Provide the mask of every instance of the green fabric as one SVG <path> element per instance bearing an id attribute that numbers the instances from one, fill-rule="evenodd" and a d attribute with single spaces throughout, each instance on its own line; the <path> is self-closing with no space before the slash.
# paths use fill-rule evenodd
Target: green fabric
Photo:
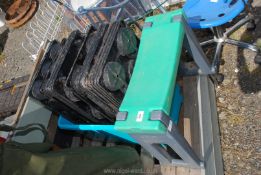
<path id="1" fill-rule="evenodd" d="M 109 147 L 85 147 L 70 149 L 65 149 L 57 151 L 50 151 L 52 144 L 47 142 L 48 135 L 46 130 L 43 125 L 36 123 L 31 124 L 17 128 L 5 125 L 0 125 L 0 131 L 16 131 L 23 135 L 27 134 L 34 130 L 38 130 L 42 131 L 45 137 L 45 143 L 37 143 L 23 144 L 15 142 L 8 142 L 0 145 L 0 175 L 91 175 L 108 174 L 115 174 L 113 171 L 124 170 L 129 170 L 133 169 L 140 170 L 142 169 L 142 163 L 136 150 L 130 147 L 125 146 Z M 126 174 L 133 174 L 131 171 Z M 119 174 L 123 173 L 116 173 Z"/>
<path id="2" fill-rule="evenodd" d="M 159 15 L 146 18 L 146 23 L 152 23 L 151 27 L 147 27 L 143 29 L 137 58 L 132 76 L 126 93 L 123 101 L 120 107 L 119 111 L 128 113 L 127 119 L 124 121 L 116 121 L 115 125 L 115 129 L 129 133 L 141 133 L 139 134 L 148 133 L 163 133 L 166 131 L 166 127 L 159 121 L 150 121 L 150 114 L 152 111 L 159 110 L 165 112 L 168 116 L 170 113 L 171 105 L 176 79 L 185 32 L 183 23 L 180 21 L 173 21 L 174 16 L 184 15 L 182 9 L 178 10 Z"/>
<path id="3" fill-rule="evenodd" d="M 83 148 L 67 149 L 56 151 L 49 151 L 51 145 L 46 143 L 21 144 L 14 142 L 11 142 L 0 145 L 0 174 L 3 175 L 75 175 L 97 175 L 102 174 L 106 171 L 121 169 L 140 169 L 142 166 L 138 155 L 135 149 L 128 147 L 123 146 L 113 147 L 87 147 Z M 108 174 L 114 174 L 112 173 L 105 173 Z"/>

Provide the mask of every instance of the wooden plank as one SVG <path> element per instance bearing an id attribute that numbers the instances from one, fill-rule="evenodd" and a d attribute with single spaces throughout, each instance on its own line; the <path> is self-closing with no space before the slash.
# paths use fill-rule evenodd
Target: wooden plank
<path id="1" fill-rule="evenodd" d="M 191 120 L 187 117 L 185 118 L 184 119 L 184 127 L 185 125 L 186 129 L 184 129 L 184 136 L 186 140 L 187 140 L 190 145 L 192 145 L 191 134 Z"/>
<path id="2" fill-rule="evenodd" d="M 55 139 L 57 129 L 59 128 L 57 128 L 58 122 L 58 116 L 53 113 L 50 118 L 47 130 L 48 130 L 48 137 L 50 142 L 53 143 Z"/>
<path id="3" fill-rule="evenodd" d="M 194 169 L 183 167 L 167 166 L 161 166 L 161 171 L 162 175 L 202 175 L 202 173 L 200 169 Z"/>
<path id="4" fill-rule="evenodd" d="M 24 111 L 24 107 L 26 106 L 28 99 L 27 100 L 28 96 L 29 91 L 28 93 L 30 86 L 30 84 L 32 80 L 37 67 L 38 67 L 44 55 L 45 51 L 44 49 L 40 49 L 37 59 L 36 58 L 37 62 L 32 67 L 30 74 L 30 77 L 24 91 L 23 96 L 22 95 L 21 101 L 18 107 L 17 111 L 15 115 L 17 119 L 16 118 L 16 123 L 18 122 L 20 117 L 23 113 Z"/>
<path id="5" fill-rule="evenodd" d="M 184 123 L 185 127 L 184 128 L 184 133 L 186 133 L 187 140 L 188 140 L 196 154 L 201 158 L 202 158 L 200 142 L 200 133 L 198 116 L 199 112 L 198 101 L 197 82 L 197 77 L 193 76 L 195 77 L 185 77 L 183 81 L 184 81 L 183 91 L 184 95 L 184 115 L 186 123 Z"/>
<path id="6" fill-rule="evenodd" d="M 181 118 L 180 122 L 183 122 L 183 124 L 179 124 L 179 129 L 182 129 L 182 125 L 183 126 L 183 130 L 184 136 L 193 149 L 199 157 L 203 157 L 201 156 L 200 135 L 199 129 L 198 112 L 199 112 L 198 105 L 197 81 L 197 77 L 184 77 L 182 85 L 183 89 L 183 93 L 184 99 L 183 108 L 181 111 Z M 200 169 L 196 169 L 184 167 L 178 167 L 171 165 L 167 165 L 169 166 L 161 166 L 161 171 L 162 175 L 200 175 L 205 174 L 203 173 L 205 172 Z"/>

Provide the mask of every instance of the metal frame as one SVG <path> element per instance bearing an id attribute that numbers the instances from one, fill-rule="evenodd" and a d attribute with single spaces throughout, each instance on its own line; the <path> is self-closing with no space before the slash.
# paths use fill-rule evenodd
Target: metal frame
<path id="1" fill-rule="evenodd" d="M 77 13 L 68 9 L 72 9 L 71 5 L 67 1 L 69 0 L 60 0 L 63 5 L 60 4 L 52 0 L 47 0 L 40 3 L 38 11 L 35 16 L 29 24 L 30 26 L 30 30 L 26 32 L 26 40 L 22 43 L 22 47 L 29 53 L 32 60 L 35 61 L 40 51 L 40 49 L 45 47 L 46 43 L 53 40 L 57 38 L 57 34 L 61 29 L 61 24 L 64 22 L 69 22 L 69 27 L 73 30 L 79 30 L 83 33 L 87 31 L 90 25 L 95 23 L 92 17 L 96 17 L 95 18 L 97 22 L 111 22 L 119 19 L 123 12 L 131 17 L 125 20 L 128 22 L 135 21 L 140 17 L 146 14 L 146 10 L 140 0 L 112 0 L 118 4 L 107 7 L 97 7 L 100 4 L 96 4 L 96 7 L 84 9 L 81 13 Z M 98 17 L 102 12 L 109 11 L 110 13 L 115 12 L 114 18 L 108 21 L 104 21 Z M 134 16 L 130 15 L 131 11 L 138 12 L 142 11 L 142 14 Z M 72 16 L 73 20 L 64 19 L 66 13 L 70 14 L 67 16 Z M 128 5 L 132 8 L 130 9 L 124 8 Z M 103 0 L 99 3 L 105 2 Z M 136 25 L 141 28 L 137 23 Z"/>
<path id="2" fill-rule="evenodd" d="M 160 111 L 153 111 L 150 120 L 158 120 L 162 122 L 168 130 L 165 133 L 161 134 L 131 134 L 132 137 L 148 151 L 155 157 L 159 160 L 161 164 L 172 164 L 176 166 L 186 166 L 198 168 L 202 168 L 205 166 L 204 165 L 183 136 L 180 133 L 177 127 L 172 121 L 169 116 L 168 116 L 164 113 Z M 164 147 L 163 144 L 166 144 L 176 152 L 182 159 L 182 160 L 175 159 L 174 157 L 170 155 Z"/>
<path id="3" fill-rule="evenodd" d="M 196 68 L 195 66 L 191 67 L 191 66 L 187 64 L 183 64 L 182 67 L 186 70 L 182 72 L 187 75 L 193 75 L 202 74 L 207 75 L 216 73 L 215 72 L 215 71 L 209 62 L 209 61 L 204 52 L 198 40 L 190 26 L 188 24 L 185 18 L 181 15 L 177 16 L 174 16 L 173 21 L 180 21 L 183 23 L 185 31 L 184 43 L 183 43 L 185 48 L 187 49 L 193 58 L 197 66 Z"/>
<path id="4" fill-rule="evenodd" d="M 204 46 L 216 43 L 217 44 L 215 53 L 212 66 L 218 74 L 221 60 L 221 55 L 222 49 L 224 44 L 228 44 L 237 46 L 241 48 L 252 50 L 253 51 L 258 53 L 256 54 L 260 54 L 260 50 L 256 45 L 247 43 L 242 41 L 236 40 L 230 38 L 228 37 L 238 29 L 244 25 L 248 23 L 254 23 L 254 17 L 251 12 L 252 11 L 252 7 L 250 3 L 249 1 L 247 4 L 245 2 L 246 10 L 248 13 L 248 15 L 239 21 L 233 26 L 225 31 L 220 26 L 211 28 L 212 31 L 214 35 L 214 38 L 203 42 L 202 41 L 201 46 Z M 255 61 L 258 62 L 258 60 Z M 259 63 L 261 61 L 260 59 Z"/>
<path id="5" fill-rule="evenodd" d="M 212 74 L 217 73 L 219 73 L 219 69 L 221 60 L 221 56 L 222 48 L 224 44 L 229 44 L 237 46 L 242 48 L 251 50 L 257 53 L 260 57 L 256 57 L 255 60 L 256 63 L 261 63 L 261 57 L 259 54 L 261 53 L 260 49 L 255 45 L 240 41 L 229 38 L 230 35 L 242 26 L 246 24 L 247 23 L 255 23 L 254 16 L 252 13 L 253 8 L 251 4 L 252 0 L 251 0 L 246 3 L 245 1 L 244 1 L 246 8 L 247 16 L 238 22 L 233 26 L 229 29 L 224 32 L 222 28 L 220 27 L 215 27 L 211 28 L 212 31 L 214 35 L 214 38 L 200 43 L 201 46 L 204 46 L 212 44 L 217 43 L 217 46 L 215 52 L 214 58 L 211 66 L 212 72 Z M 190 75 L 195 75 L 196 73 L 195 72 L 196 68 L 195 67 L 191 68 L 191 64 L 189 65 L 182 65 L 184 70 L 183 71 Z M 162 14 L 167 12 L 161 5 L 159 8 Z M 160 3 L 156 0 L 154 2 L 155 6 L 156 5 Z"/>
<path id="6" fill-rule="evenodd" d="M 220 59 L 221 55 L 222 48 L 224 44 L 228 44 L 237 46 L 241 48 L 248 49 L 258 53 L 259 55 L 260 51 L 259 48 L 255 45 L 247 43 L 242 41 L 236 40 L 229 38 L 230 35 L 242 26 L 249 22 L 251 22 L 255 19 L 254 18 L 253 16 L 246 16 L 245 18 L 241 20 L 232 27 L 229 29 L 225 31 L 220 27 L 214 27 L 211 29 L 214 35 L 214 38 L 203 42 L 202 41 L 201 46 L 204 46 L 216 43 L 217 45 L 212 65 L 216 72 L 219 72 Z"/>
<path id="7" fill-rule="evenodd" d="M 98 6 L 107 1 L 102 0 L 102 1 L 95 5 L 97 6 L 95 7 L 84 9 L 79 13 L 77 13 L 77 14 L 87 18 L 91 24 L 99 23 L 112 22 L 119 20 L 119 19 L 123 13 L 126 13 L 128 16 L 129 17 L 124 20 L 132 22 L 138 19 L 138 18 L 146 13 L 146 11 L 143 5 L 140 0 L 112 0 L 111 3 L 116 5 L 106 6 L 107 7 Z M 111 19 L 101 19 L 100 14 L 103 13 L 108 13 L 112 14 L 115 13 L 114 16 L 113 15 Z M 136 16 L 133 16 L 132 12 L 135 12 Z M 96 19 L 96 23 L 94 19 L 94 17 Z M 138 16 L 139 13 L 143 13 L 139 15 Z"/>
<path id="8" fill-rule="evenodd" d="M 185 78 L 184 83 L 188 83 L 186 88 L 195 93 L 194 97 L 187 97 L 190 95 L 185 93 L 185 98 L 190 98 L 191 106 L 187 106 L 185 110 L 190 110 L 190 112 L 186 112 L 186 115 L 193 115 L 193 120 L 197 121 L 198 129 L 199 130 L 191 132 L 198 132 L 198 137 L 192 139 L 197 139 L 199 150 L 193 150 L 197 148 L 192 148 L 184 137 L 180 132 L 177 126 L 170 119 L 167 115 L 160 111 L 154 111 L 151 115 L 151 120 L 159 120 L 165 125 L 167 129 L 165 133 L 161 134 L 130 134 L 136 140 L 149 152 L 163 164 L 170 164 L 176 166 L 180 166 L 204 169 L 205 174 L 218 175 L 224 174 L 223 171 L 223 165 L 220 146 L 220 138 L 215 98 L 215 90 L 214 85 L 207 75 L 199 75 L 197 76 Z M 164 146 L 165 143 L 178 154 L 182 160 L 177 159 L 170 154 Z M 194 111 L 190 108 L 196 109 Z"/>
<path id="9" fill-rule="evenodd" d="M 216 130 L 212 131 L 213 128 L 217 128 L 217 126 L 213 127 L 211 125 L 218 125 L 217 121 L 214 123 L 209 120 L 203 118 L 210 118 L 214 120 L 217 116 L 216 110 L 216 106 L 213 100 L 215 100 L 214 95 L 213 91 L 214 87 L 211 83 L 206 76 L 207 75 L 215 73 L 215 71 L 209 62 L 201 47 L 201 46 L 192 30 L 182 15 L 178 15 L 173 17 L 173 21 L 181 21 L 184 25 L 185 34 L 184 41 L 184 45 L 191 54 L 198 68 L 193 70 L 197 74 L 203 74 L 204 76 L 203 81 L 201 81 L 201 76 L 198 76 L 196 87 L 190 87 L 193 88 L 197 88 L 198 94 L 197 98 L 198 108 L 197 120 L 200 124 L 199 130 L 200 134 L 203 138 L 200 137 L 202 144 L 202 155 L 203 159 L 197 155 L 182 134 L 181 135 L 176 124 L 174 124 L 170 117 L 161 111 L 155 111 L 151 112 L 150 120 L 156 120 L 161 122 L 165 126 L 166 130 L 164 133 L 152 133 L 148 134 L 144 133 L 140 134 L 129 134 L 139 143 L 156 158 L 160 161 L 161 164 L 171 164 L 177 166 L 183 166 L 197 168 L 205 168 L 205 153 L 209 151 L 209 149 L 213 150 L 213 142 L 211 147 L 205 145 L 216 136 Z M 176 152 L 181 159 L 177 159 L 168 152 L 166 148 L 166 144 L 170 148 Z M 152 23 L 145 23 L 144 26 L 149 27 L 153 25 Z M 205 134 L 208 140 L 204 138 Z M 209 135 L 209 133 L 213 133 L 213 135 Z M 191 69 L 187 68 L 190 72 Z M 207 81 L 210 85 L 206 84 Z M 119 119 L 117 116 L 117 120 Z M 211 95 L 208 94 L 212 93 Z"/>
<path id="10" fill-rule="evenodd" d="M 216 104 L 216 97 L 215 88 L 213 82 L 206 76 L 197 76 L 197 86 L 198 108 L 199 109 L 198 113 L 200 133 L 200 137 L 201 155 L 204 161 L 205 169 L 205 175 L 223 175 L 224 173 L 223 161 L 221 151 L 220 135 L 218 119 Z"/>
<path id="11" fill-rule="evenodd" d="M 30 28 L 30 30 L 26 32 L 26 40 L 22 43 L 22 47 L 29 53 L 32 60 L 36 62 L 36 60 L 41 48 L 43 48 L 46 44 L 48 42 L 53 40 L 57 38 L 57 34 L 61 29 L 61 25 L 64 19 L 66 8 L 51 0 L 45 0 L 47 1 L 42 1 L 39 7 L 38 11 L 32 20 L 29 24 Z M 81 32 L 85 32 L 88 28 L 88 24 L 86 20 L 74 14 L 71 14 L 74 20 L 73 21 L 69 26 L 72 30 L 77 29 L 81 31 Z M 67 4 L 66 0 L 61 0 L 63 3 Z"/>
<path id="12" fill-rule="evenodd" d="M 198 69 L 197 73 L 199 74 L 203 74 L 207 75 L 210 74 L 214 74 L 215 72 L 213 68 L 210 64 L 208 59 L 205 54 L 200 44 L 191 28 L 186 21 L 183 16 L 182 19 L 181 19 L 184 25 L 185 29 L 185 39 L 184 44 L 187 49 L 188 49 L 199 69 Z"/>

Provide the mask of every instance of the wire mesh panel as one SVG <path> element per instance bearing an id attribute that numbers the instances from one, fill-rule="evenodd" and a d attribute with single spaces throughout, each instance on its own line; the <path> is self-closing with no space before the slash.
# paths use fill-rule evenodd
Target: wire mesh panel
<path id="1" fill-rule="evenodd" d="M 169 2 L 174 3 L 180 0 L 91 0 L 96 2 L 87 7 L 82 7 L 78 9 L 72 8 L 76 0 L 47 0 L 45 1 L 41 1 L 38 11 L 35 16 L 30 23 L 30 30 L 26 34 L 26 40 L 22 44 L 23 48 L 29 53 L 33 61 L 35 61 L 40 50 L 44 46 L 46 42 L 54 40 L 57 36 L 58 31 L 62 30 L 61 28 L 61 24 L 64 23 L 69 26 L 73 30 L 79 30 L 84 33 L 88 28 L 90 24 L 95 26 L 98 23 L 107 23 L 121 20 L 125 20 L 127 22 L 133 22 L 140 18 L 144 16 L 152 9 L 160 7 L 163 3 Z M 89 1 L 82 1 L 85 2 L 91 2 Z"/>
<path id="2" fill-rule="evenodd" d="M 77 13 L 85 17 L 91 24 L 102 23 L 107 23 L 120 20 L 123 20 L 131 22 L 134 21 L 145 14 L 146 13 L 146 9 L 144 8 L 144 4 L 139 0 L 103 0 L 98 2 L 95 6 L 95 7 L 78 9 Z"/>
<path id="3" fill-rule="evenodd" d="M 180 0 L 100 0 L 84 1 L 80 1 L 85 3 L 80 4 L 79 1 L 77 1 L 79 3 L 77 9 L 75 9 L 76 3 L 76 1 L 72 1 L 70 2 L 72 3 L 74 8 L 77 12 L 76 13 L 83 16 L 92 24 L 99 23 L 97 22 L 104 23 L 113 22 L 119 20 L 124 20 L 128 22 L 132 22 L 137 20 L 139 18 L 145 16 L 148 11 L 159 7 L 161 8 L 162 5 L 167 5 L 174 4 L 182 1 Z M 87 8 L 86 9 L 88 3 L 93 5 L 91 7 Z M 81 7 L 79 5 L 84 5 Z M 94 2 L 96 1 L 96 5 Z"/>
<path id="4" fill-rule="evenodd" d="M 158 5 L 162 6 L 160 5 L 164 6 L 163 7 L 175 4 L 186 1 L 184 0 L 141 0 L 141 1 L 143 4 L 146 10 L 153 9 L 157 8 Z"/>
<path id="5" fill-rule="evenodd" d="M 85 20 L 80 17 L 78 17 L 71 13 L 63 6 L 51 0 L 46 0 L 48 1 L 42 1 L 39 7 L 38 11 L 35 16 L 30 23 L 30 29 L 26 34 L 26 39 L 27 40 L 22 43 L 23 48 L 30 54 L 31 58 L 35 61 L 39 52 L 41 47 L 48 41 L 51 41 L 55 39 L 58 32 L 61 28 L 60 27 L 62 22 L 63 22 L 65 14 L 66 13 L 72 18 L 73 18 L 74 23 L 70 23 L 70 27 L 80 30 L 81 32 L 85 32 L 87 24 Z M 68 3 L 64 0 L 63 0 L 62 3 Z"/>

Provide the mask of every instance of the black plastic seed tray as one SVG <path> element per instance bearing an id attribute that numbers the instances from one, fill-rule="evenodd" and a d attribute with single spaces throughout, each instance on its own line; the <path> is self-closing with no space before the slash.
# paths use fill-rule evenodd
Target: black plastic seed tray
<path id="1" fill-rule="evenodd" d="M 81 56 L 80 53 L 84 45 L 87 34 L 83 34 L 77 31 L 73 31 L 66 41 L 59 43 L 56 41 L 52 42 L 44 57 L 38 72 L 36 73 L 34 82 L 31 88 L 30 95 L 39 100 L 47 106 L 53 111 L 63 114 L 67 118 L 72 121 L 78 123 L 82 122 L 89 123 L 89 122 L 96 123 L 100 121 L 91 116 L 91 110 L 89 105 L 79 100 L 73 98 L 73 94 L 70 89 L 66 88 L 65 84 L 68 75 L 72 72 L 72 68 L 78 58 Z"/>
<path id="2" fill-rule="evenodd" d="M 119 108 L 121 102 L 125 94 L 135 61 L 138 46 L 138 42 L 134 33 L 131 29 L 127 28 L 119 22 L 116 22 L 111 24 L 101 25 L 96 31 L 89 35 L 85 46 L 86 48 L 85 59 L 76 66 L 72 77 L 70 83 L 72 86 L 77 97 L 84 101 L 84 100 L 89 99 L 100 108 L 95 108 L 92 112 L 93 115 L 97 114 L 98 116 L 97 110 L 104 113 L 114 120 Z"/>
<path id="3" fill-rule="evenodd" d="M 102 109 L 90 100 L 87 98 L 82 98 L 78 93 L 74 92 L 73 91 L 71 80 L 77 78 L 78 74 L 80 74 L 84 71 L 79 71 L 80 66 L 81 67 L 84 60 L 89 58 L 90 55 L 87 55 L 88 51 L 86 50 L 91 49 L 95 51 L 95 49 L 100 42 L 99 43 L 99 38 L 102 38 L 107 27 L 106 25 L 102 25 L 97 31 L 92 28 L 90 28 L 89 32 L 86 38 L 87 41 L 91 38 L 94 39 L 93 35 L 97 37 L 94 38 L 96 39 L 89 42 L 85 42 L 77 58 L 74 62 L 68 75 L 66 75 L 67 78 L 63 84 L 63 88 L 65 92 L 67 97 L 71 99 L 73 101 L 81 101 L 85 103 L 88 105 L 91 112 L 91 116 L 99 120 L 99 123 L 110 123 L 115 122 L 109 116 L 104 113 Z M 86 44 L 88 44 L 88 48 L 87 46 Z M 84 68 L 86 68 L 87 67 L 82 67 Z"/>

